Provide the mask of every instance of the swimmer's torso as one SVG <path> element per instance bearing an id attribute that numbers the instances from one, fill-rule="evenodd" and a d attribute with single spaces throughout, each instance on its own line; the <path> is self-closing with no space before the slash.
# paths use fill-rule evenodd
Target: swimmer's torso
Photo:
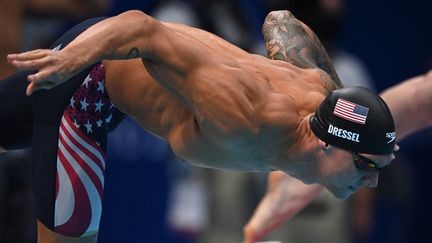
<path id="1" fill-rule="evenodd" d="M 321 81 L 320 74 L 315 70 L 300 69 L 286 62 L 269 60 L 264 57 L 251 55 L 219 38 L 207 32 L 180 25 L 169 24 L 169 27 L 196 39 L 204 40 L 203 45 L 208 49 L 203 53 L 210 55 L 217 52 L 220 57 L 217 61 L 201 67 L 188 77 L 183 77 L 189 85 L 173 90 L 174 87 L 163 87 L 152 78 L 178 78 L 182 73 L 170 73 L 165 66 L 145 61 L 145 69 L 142 61 L 138 59 L 119 61 L 104 62 L 106 70 L 106 81 L 107 89 L 113 102 L 118 108 L 132 117 L 144 128 L 169 141 L 177 155 L 188 161 L 202 166 L 243 170 L 270 170 L 267 160 L 286 160 L 293 153 L 291 150 L 302 135 L 300 124 L 305 116 L 313 112 L 324 97 L 326 84 Z"/>

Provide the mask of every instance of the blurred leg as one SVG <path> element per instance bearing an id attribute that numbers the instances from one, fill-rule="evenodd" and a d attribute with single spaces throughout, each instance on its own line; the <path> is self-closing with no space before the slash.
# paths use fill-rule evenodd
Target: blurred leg
<path id="1" fill-rule="evenodd" d="M 58 234 L 54 232 L 49 229 L 39 221 L 38 221 L 37 225 L 38 229 L 38 242 L 41 243 L 96 243 L 97 241 L 97 234 L 95 235 L 84 237 L 69 237 Z"/>

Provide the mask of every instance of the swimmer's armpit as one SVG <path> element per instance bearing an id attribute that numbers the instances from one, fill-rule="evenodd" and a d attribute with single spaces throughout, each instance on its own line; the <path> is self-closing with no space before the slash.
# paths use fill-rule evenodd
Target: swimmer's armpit
<path id="1" fill-rule="evenodd" d="M 281 11 L 273 11 L 268 14 L 263 25 L 262 30 L 267 48 L 268 58 L 286 61 L 302 68 L 319 68 L 325 71 L 332 79 L 337 89 L 343 87 L 337 74 L 327 53 L 318 38 L 311 29 L 300 21 L 296 19 L 292 13 L 286 10 Z"/>
<path id="2" fill-rule="evenodd" d="M 138 58 L 140 53 L 139 52 L 138 48 L 137 47 L 133 47 L 129 52 L 126 58 L 129 59 Z"/>

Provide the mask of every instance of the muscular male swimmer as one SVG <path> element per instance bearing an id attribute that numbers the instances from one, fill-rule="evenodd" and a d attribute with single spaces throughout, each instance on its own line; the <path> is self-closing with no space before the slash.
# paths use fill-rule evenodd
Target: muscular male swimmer
<path id="1" fill-rule="evenodd" d="M 248 171 L 283 171 L 307 183 L 318 183 L 326 187 L 338 198 L 345 198 L 362 185 L 375 186 L 377 182 L 377 171 L 391 161 L 395 144 L 394 123 L 388 107 L 381 98 L 368 90 L 357 88 L 333 90 L 342 87 L 327 55 L 312 31 L 287 11 L 271 13 L 267 19 L 278 26 L 273 33 L 285 32 L 290 34 L 289 63 L 250 54 L 209 33 L 195 28 L 174 24 L 162 23 L 139 11 L 131 11 L 96 23 L 83 32 L 67 46 L 60 50 L 39 50 L 8 56 L 9 62 L 19 68 L 39 70 L 27 77 L 31 82 L 26 91 L 29 95 L 36 91 L 32 96 L 44 96 L 45 92 L 52 92 L 65 86 L 78 74 L 94 67 L 104 71 L 105 88 L 116 108 L 132 117 L 145 129 L 167 140 L 177 155 L 196 165 L 215 168 Z M 278 50 L 270 41 L 268 47 L 272 53 Z M 85 74 L 81 88 L 87 83 Z M 54 230 L 50 224 L 45 231 Z M 44 105 L 40 102 L 32 107 Z"/>
<path id="2" fill-rule="evenodd" d="M 395 141 L 393 120 L 387 106 L 380 97 L 365 89 L 354 88 L 331 91 L 341 85 L 327 55 L 312 32 L 287 11 L 283 13 L 292 18 L 291 28 L 294 45 L 290 51 L 298 55 L 289 63 L 250 54 L 209 33 L 189 27 L 162 23 L 140 11 L 131 11 L 97 23 L 86 30 L 61 51 L 37 50 L 20 54 L 8 55 L 9 61 L 18 68 L 38 69 L 37 73 L 28 76 L 30 83 L 26 92 L 30 95 L 36 90 L 55 87 L 90 65 L 108 59 L 114 60 L 140 58 L 130 62 L 104 62 L 106 87 L 113 102 L 120 110 L 133 117 L 146 129 L 167 140 L 178 156 L 194 164 L 207 167 L 248 171 L 283 171 L 307 183 L 318 183 L 324 185 L 338 198 L 345 198 L 362 185 L 375 186 L 377 182 L 377 171 L 391 162 Z M 284 22 L 273 18 L 281 26 L 274 31 L 284 31 Z M 145 65 L 148 74 L 142 69 L 138 65 Z M 157 106 L 158 112 L 147 112 Z M 153 80 L 157 82 L 145 85 Z"/>
<path id="3" fill-rule="evenodd" d="M 271 172 L 268 179 L 268 186 L 266 194 L 259 204 L 253 215 L 244 228 L 244 235 L 245 243 L 252 243 L 261 239 L 284 222 L 292 218 L 312 201 L 325 188 L 318 184 L 308 185 L 284 173 L 278 172 Z M 404 81 L 399 84 L 384 91 L 380 95 L 389 107 L 394 119 L 397 136 L 396 141 L 399 142 L 412 134 L 432 126 L 432 114 L 426 107 L 432 106 L 432 70 L 426 74 L 414 77 Z M 279 28 L 277 24 L 268 17 L 263 27 L 263 31 L 267 45 L 271 44 L 274 48 L 274 52 L 269 52 L 269 58 L 284 60 L 290 62 L 292 53 L 289 51 L 292 38 L 288 32 L 276 32 L 275 29 Z M 289 22 L 290 18 L 282 12 L 274 12 L 269 15 L 281 19 L 281 21 Z"/>

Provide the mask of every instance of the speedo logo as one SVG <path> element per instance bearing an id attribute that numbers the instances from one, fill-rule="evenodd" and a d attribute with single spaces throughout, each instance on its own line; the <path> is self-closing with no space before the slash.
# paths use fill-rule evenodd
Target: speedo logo
<path id="1" fill-rule="evenodd" d="M 357 133 L 356 133 L 339 128 L 332 125 L 331 126 L 330 124 L 327 132 L 332 135 L 338 137 L 352 141 L 359 143 L 359 136 L 361 136 Z"/>
<path id="2" fill-rule="evenodd" d="M 396 139 L 396 132 L 389 132 L 391 133 L 386 133 L 386 138 L 387 138 L 390 140 L 386 143 L 388 144 L 392 142 Z"/>

